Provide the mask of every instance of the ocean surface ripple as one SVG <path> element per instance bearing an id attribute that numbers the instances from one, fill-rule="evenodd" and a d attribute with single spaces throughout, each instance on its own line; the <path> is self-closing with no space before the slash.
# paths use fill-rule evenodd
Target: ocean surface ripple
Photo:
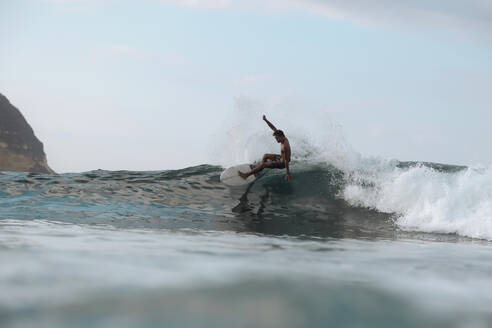
<path id="1" fill-rule="evenodd" d="M 190 228 L 194 229 L 245 231 L 276 235 L 296 235 L 363 238 L 380 237 L 393 238 L 395 233 L 394 225 L 389 215 L 358 207 L 351 206 L 338 196 L 343 185 L 343 174 L 334 168 L 310 167 L 296 173 L 295 179 L 290 183 L 284 180 L 280 171 L 269 173 L 248 188 L 230 189 L 220 183 L 219 178 L 222 168 L 208 164 L 179 170 L 155 172 L 107 171 L 98 170 L 84 173 L 51 175 L 16 173 L 4 173 L 0 175 L 0 212 L 3 218 L 23 220 L 42 219 L 64 222 L 90 224 L 109 224 L 124 228 L 165 228 L 169 229 Z"/>

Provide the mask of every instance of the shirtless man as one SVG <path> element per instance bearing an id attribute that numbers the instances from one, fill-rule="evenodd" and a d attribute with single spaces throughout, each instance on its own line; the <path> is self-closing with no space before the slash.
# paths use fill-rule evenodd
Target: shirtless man
<path id="1" fill-rule="evenodd" d="M 281 144 L 281 155 L 275 154 L 265 154 L 260 165 L 256 166 L 255 168 L 248 172 L 244 172 L 238 171 L 238 173 L 243 179 L 247 179 L 248 176 L 255 174 L 261 171 L 265 168 L 271 168 L 286 169 L 286 179 L 290 181 L 292 177 L 289 170 L 289 163 L 291 159 L 291 150 L 290 145 L 288 140 L 285 136 L 282 130 L 278 130 L 273 124 L 268 121 L 265 115 L 263 115 L 263 119 L 272 130 L 274 131 L 273 135 L 277 142 Z"/>

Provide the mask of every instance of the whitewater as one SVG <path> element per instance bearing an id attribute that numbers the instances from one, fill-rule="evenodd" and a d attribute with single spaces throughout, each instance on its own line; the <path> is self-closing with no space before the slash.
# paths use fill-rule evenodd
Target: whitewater
<path id="1" fill-rule="evenodd" d="M 369 164 L 352 173 L 349 182 L 342 192 L 344 198 L 353 205 L 363 206 L 376 209 L 381 212 L 394 213 L 397 226 L 402 229 L 434 233 L 454 233 L 464 236 L 492 240 L 492 173 L 489 167 L 458 167 L 430 164 L 414 163 L 408 167 L 392 163 L 384 163 L 380 161 L 373 165 Z"/>

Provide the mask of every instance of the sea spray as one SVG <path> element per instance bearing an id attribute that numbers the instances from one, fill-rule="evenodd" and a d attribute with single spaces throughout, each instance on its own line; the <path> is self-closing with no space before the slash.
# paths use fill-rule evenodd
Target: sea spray
<path id="1" fill-rule="evenodd" d="M 251 163 L 259 161 L 265 153 L 280 153 L 280 147 L 272 136 L 272 132 L 262 120 L 262 115 L 266 115 L 269 120 L 279 129 L 283 130 L 290 142 L 292 149 L 292 159 L 296 162 L 319 163 L 334 165 L 339 168 L 348 171 L 355 168 L 360 156 L 347 141 L 344 135 L 342 126 L 335 121 L 327 110 L 321 110 L 307 115 L 303 103 L 266 103 L 245 97 L 238 97 L 235 102 L 235 107 L 224 120 L 222 128 L 217 132 L 213 142 L 210 163 L 226 167 L 242 163 Z"/>

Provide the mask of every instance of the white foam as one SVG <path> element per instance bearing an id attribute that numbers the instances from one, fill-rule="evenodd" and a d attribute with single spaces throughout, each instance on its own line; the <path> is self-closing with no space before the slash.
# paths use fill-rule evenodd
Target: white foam
<path id="1" fill-rule="evenodd" d="M 365 166 L 361 164 L 361 169 L 353 172 L 349 183 L 343 191 L 343 197 L 351 204 L 374 208 L 380 211 L 398 214 L 396 222 L 399 227 L 405 230 L 442 233 L 455 233 L 465 236 L 492 240 L 492 168 L 483 168 L 473 167 L 454 173 L 444 173 L 425 166 L 421 166 L 410 168 L 398 168 L 392 163 L 380 160 L 378 165 L 374 165 L 374 159 L 373 163 Z"/>

